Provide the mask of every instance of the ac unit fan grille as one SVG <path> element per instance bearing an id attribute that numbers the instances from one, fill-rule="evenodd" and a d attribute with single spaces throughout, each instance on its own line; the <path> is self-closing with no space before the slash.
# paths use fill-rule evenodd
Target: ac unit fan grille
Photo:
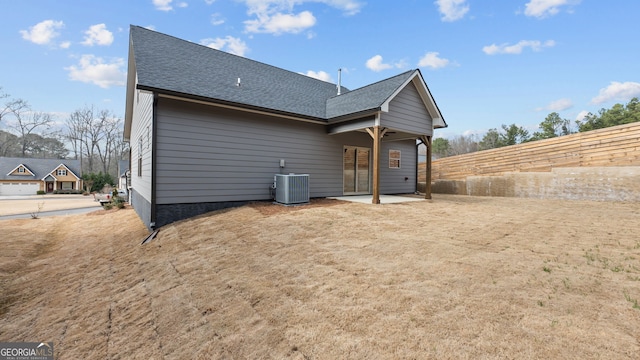
<path id="1" fill-rule="evenodd" d="M 280 174 L 276 174 L 276 202 L 284 204 L 290 204 L 309 203 L 309 174 L 290 174 L 286 175 Z"/>

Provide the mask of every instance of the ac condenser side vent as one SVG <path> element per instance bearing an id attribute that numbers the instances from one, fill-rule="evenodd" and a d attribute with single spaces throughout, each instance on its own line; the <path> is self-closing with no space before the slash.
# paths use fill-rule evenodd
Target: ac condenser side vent
<path id="1" fill-rule="evenodd" d="M 290 174 L 286 175 L 280 174 L 275 174 L 276 186 L 276 202 L 287 205 L 292 204 L 309 203 L 309 174 Z"/>

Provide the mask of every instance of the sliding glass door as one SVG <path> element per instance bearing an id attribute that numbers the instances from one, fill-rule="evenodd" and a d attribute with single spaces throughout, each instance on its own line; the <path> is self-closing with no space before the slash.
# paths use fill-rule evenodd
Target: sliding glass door
<path id="1" fill-rule="evenodd" d="M 343 180 L 344 186 L 343 190 L 345 195 L 360 194 L 370 194 L 370 160 L 371 150 L 368 148 L 349 146 L 344 146 L 343 165 Z"/>

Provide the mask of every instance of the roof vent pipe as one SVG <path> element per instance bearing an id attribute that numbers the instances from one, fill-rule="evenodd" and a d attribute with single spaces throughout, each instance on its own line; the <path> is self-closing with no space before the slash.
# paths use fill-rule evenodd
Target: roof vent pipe
<path id="1" fill-rule="evenodd" d="M 337 95 L 341 95 L 341 68 L 339 68 L 338 71 L 338 76 L 337 91 Z"/>
<path id="2" fill-rule="evenodd" d="M 237 84 L 236 84 L 239 88 L 241 85 L 241 79 L 239 76 L 237 79 Z"/>

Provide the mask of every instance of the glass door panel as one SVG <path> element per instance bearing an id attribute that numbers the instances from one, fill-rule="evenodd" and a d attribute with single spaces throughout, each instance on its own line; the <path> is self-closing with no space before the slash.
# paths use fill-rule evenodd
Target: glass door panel
<path id="1" fill-rule="evenodd" d="M 344 193 L 353 193 L 356 191 L 355 182 L 356 152 L 356 148 L 350 147 L 345 147 L 344 152 L 343 167 Z"/>
<path id="2" fill-rule="evenodd" d="M 344 149 L 343 166 L 343 179 L 344 185 L 343 190 L 345 194 L 366 194 L 370 193 L 370 149 L 350 146 L 346 146 Z"/>
<path id="3" fill-rule="evenodd" d="M 357 151 L 357 183 L 356 192 L 360 192 L 369 193 L 369 157 L 370 153 L 369 149 L 358 148 Z"/>

